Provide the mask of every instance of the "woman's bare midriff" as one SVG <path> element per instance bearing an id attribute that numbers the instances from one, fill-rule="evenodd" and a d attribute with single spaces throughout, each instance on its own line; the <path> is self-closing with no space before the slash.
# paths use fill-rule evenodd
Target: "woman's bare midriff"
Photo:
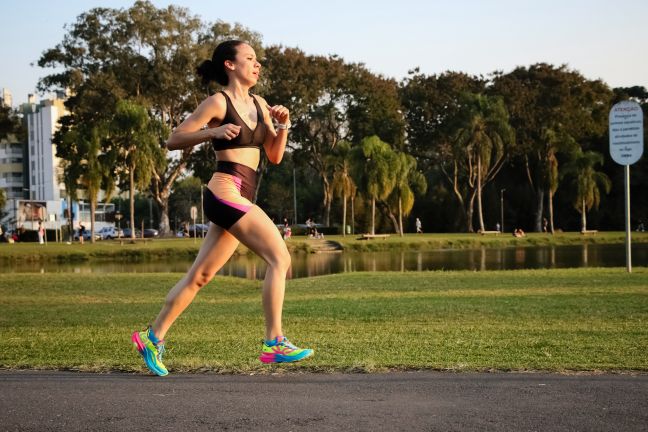
<path id="1" fill-rule="evenodd" d="M 231 149 L 216 151 L 217 161 L 227 161 L 244 165 L 256 171 L 260 160 L 260 151 L 256 148 L 240 148 L 236 149 Z M 215 191 L 211 186 L 211 180 L 207 186 L 213 192 Z"/>

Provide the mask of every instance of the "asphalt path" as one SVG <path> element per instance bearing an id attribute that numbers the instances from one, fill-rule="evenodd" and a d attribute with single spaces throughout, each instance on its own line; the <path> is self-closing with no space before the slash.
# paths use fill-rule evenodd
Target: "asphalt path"
<path id="1" fill-rule="evenodd" d="M 136 374 L 113 373 L 105 374 L 35 371 L 0 371 L 0 430 L 5 431 L 259 431 L 614 431 L 648 431 L 648 375 L 570 375 L 527 373 L 472 373 L 406 372 L 378 374 L 334 374 L 224 375 L 194 374 L 172 375 L 163 378 Z"/>

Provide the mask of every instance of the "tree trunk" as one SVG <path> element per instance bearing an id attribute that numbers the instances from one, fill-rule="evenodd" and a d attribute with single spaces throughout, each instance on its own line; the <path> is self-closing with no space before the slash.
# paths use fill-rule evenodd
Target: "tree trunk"
<path id="1" fill-rule="evenodd" d="M 91 243 L 95 243 L 95 239 L 94 235 L 95 229 L 95 221 L 96 205 L 97 197 L 95 196 L 90 196 L 90 215 L 91 219 L 90 221 Z"/>
<path id="2" fill-rule="evenodd" d="M 550 189 L 549 194 L 549 198 L 548 203 L 549 209 L 549 229 L 552 235 L 554 234 L 554 225 L 553 204 L 553 198 L 554 194 Z"/>
<path id="3" fill-rule="evenodd" d="M 395 215 L 390 207 L 387 203 L 387 202 L 380 200 L 376 201 L 380 206 L 380 210 L 387 216 L 392 223 L 394 229 L 394 233 L 399 233 L 399 225 L 397 215 Z"/>
<path id="4" fill-rule="evenodd" d="M 586 213 L 586 209 L 585 200 L 582 200 L 581 220 L 581 226 L 582 224 L 581 232 L 585 232 L 587 229 Z"/>
<path id="5" fill-rule="evenodd" d="M 160 224 L 159 231 L 161 236 L 166 235 L 169 231 L 170 228 L 168 210 L 169 211 L 168 201 L 170 196 L 172 187 L 176 179 L 184 170 L 186 166 L 186 161 L 181 161 L 165 177 L 166 171 L 163 173 L 155 173 L 150 189 L 152 195 L 158 204 L 160 211 Z"/>
<path id="6" fill-rule="evenodd" d="M 375 199 L 373 196 L 371 200 L 372 208 L 371 226 L 371 230 L 370 234 L 375 234 Z"/>
<path id="7" fill-rule="evenodd" d="M 68 213 L 69 219 L 68 217 L 69 233 L 69 243 L 73 243 L 74 227 L 74 222 L 73 213 L 72 202 L 71 193 L 68 188 L 67 195 L 67 205 Z"/>
<path id="8" fill-rule="evenodd" d="M 403 237 L 404 233 L 403 232 L 403 228 L 402 209 L 402 200 L 399 196 L 399 232 L 401 237 Z"/>
<path id="9" fill-rule="evenodd" d="M 471 195 L 468 201 L 467 200 L 467 205 L 465 209 L 466 221 L 467 232 L 472 233 L 474 232 L 473 224 L 474 204 L 475 199 L 476 195 L 476 190 L 474 190 Z"/>
<path id="10" fill-rule="evenodd" d="M 543 203 L 544 205 L 545 188 L 538 187 L 536 194 L 536 207 L 534 217 L 534 232 L 542 232 L 542 217 L 544 208 Z"/>
<path id="11" fill-rule="evenodd" d="M 135 190 L 134 181 L 134 167 L 131 168 L 129 175 L 129 200 L 130 214 L 130 218 L 131 238 L 135 239 L 135 233 L 134 198 L 134 188 Z"/>
<path id="12" fill-rule="evenodd" d="M 160 224 L 159 222 L 160 235 L 167 234 L 170 230 L 170 223 L 168 213 L 168 198 L 161 202 L 157 202 L 160 210 Z"/>
<path id="13" fill-rule="evenodd" d="M 332 187 L 330 183 L 326 177 L 323 177 L 324 189 L 324 220 L 325 226 L 330 226 L 330 213 L 332 201 Z"/>
<path id="14" fill-rule="evenodd" d="M 481 232 L 485 231 L 484 223 L 483 219 L 482 200 L 481 176 L 481 159 L 482 158 L 478 157 L 477 164 L 477 200 L 478 214 L 480 230 Z"/>
<path id="15" fill-rule="evenodd" d="M 347 202 L 347 198 L 346 194 L 344 194 L 343 199 L 343 214 L 342 231 L 342 235 L 345 236 L 346 236 L 346 222 Z"/>
<path id="16" fill-rule="evenodd" d="M 353 196 L 351 196 L 351 231 L 353 236 L 355 233 L 355 228 L 354 209 L 354 203 L 355 197 Z"/>

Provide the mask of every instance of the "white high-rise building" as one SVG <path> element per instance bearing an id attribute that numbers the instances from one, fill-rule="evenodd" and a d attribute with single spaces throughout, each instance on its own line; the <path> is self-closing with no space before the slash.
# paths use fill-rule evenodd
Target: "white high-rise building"
<path id="1" fill-rule="evenodd" d="M 28 141 L 28 154 L 29 196 L 31 200 L 50 201 L 59 201 L 64 194 L 64 185 L 59 181 L 60 175 L 60 160 L 56 156 L 56 148 L 52 141 L 53 136 L 58 127 L 58 119 L 66 114 L 63 100 L 58 98 L 41 101 L 35 112 L 27 115 Z"/>
<path id="2" fill-rule="evenodd" d="M 8 107 L 11 108 L 13 104 L 12 94 L 11 93 L 8 89 L 4 88 L 3 87 L 1 97 L 0 104 Z"/>

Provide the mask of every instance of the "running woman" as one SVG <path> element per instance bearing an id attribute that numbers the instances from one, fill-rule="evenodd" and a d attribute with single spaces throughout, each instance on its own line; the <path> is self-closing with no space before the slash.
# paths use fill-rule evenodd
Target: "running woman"
<path id="1" fill-rule="evenodd" d="M 231 40 L 218 44 L 211 59 L 205 61 L 196 69 L 204 84 L 215 81 L 225 89 L 206 98 L 188 118 L 173 131 L 166 144 L 168 149 L 190 151 L 193 146 L 211 140 L 217 155 L 216 171 L 204 191 L 204 212 L 212 223 L 190 270 L 168 293 L 165 303 L 153 324 L 145 330 L 132 333 L 132 340 L 150 371 L 163 377 L 169 373 L 162 362 L 165 335 L 173 323 L 192 301 L 200 289 L 208 283 L 234 252 L 240 242 L 260 256 L 268 265 L 263 285 L 262 296 L 265 319 L 265 338 L 259 359 L 265 363 L 295 362 L 313 355 L 313 350 L 295 347 L 283 334 L 282 315 L 286 275 L 292 262 L 285 243 L 276 227 L 265 212 L 251 202 L 256 186 L 256 172 L 263 149 L 271 163 L 279 164 L 284 154 L 290 122 L 288 109 L 280 105 L 270 107 L 262 97 L 250 93 L 250 89 L 257 83 L 261 67 L 251 46 L 241 41 Z"/>

